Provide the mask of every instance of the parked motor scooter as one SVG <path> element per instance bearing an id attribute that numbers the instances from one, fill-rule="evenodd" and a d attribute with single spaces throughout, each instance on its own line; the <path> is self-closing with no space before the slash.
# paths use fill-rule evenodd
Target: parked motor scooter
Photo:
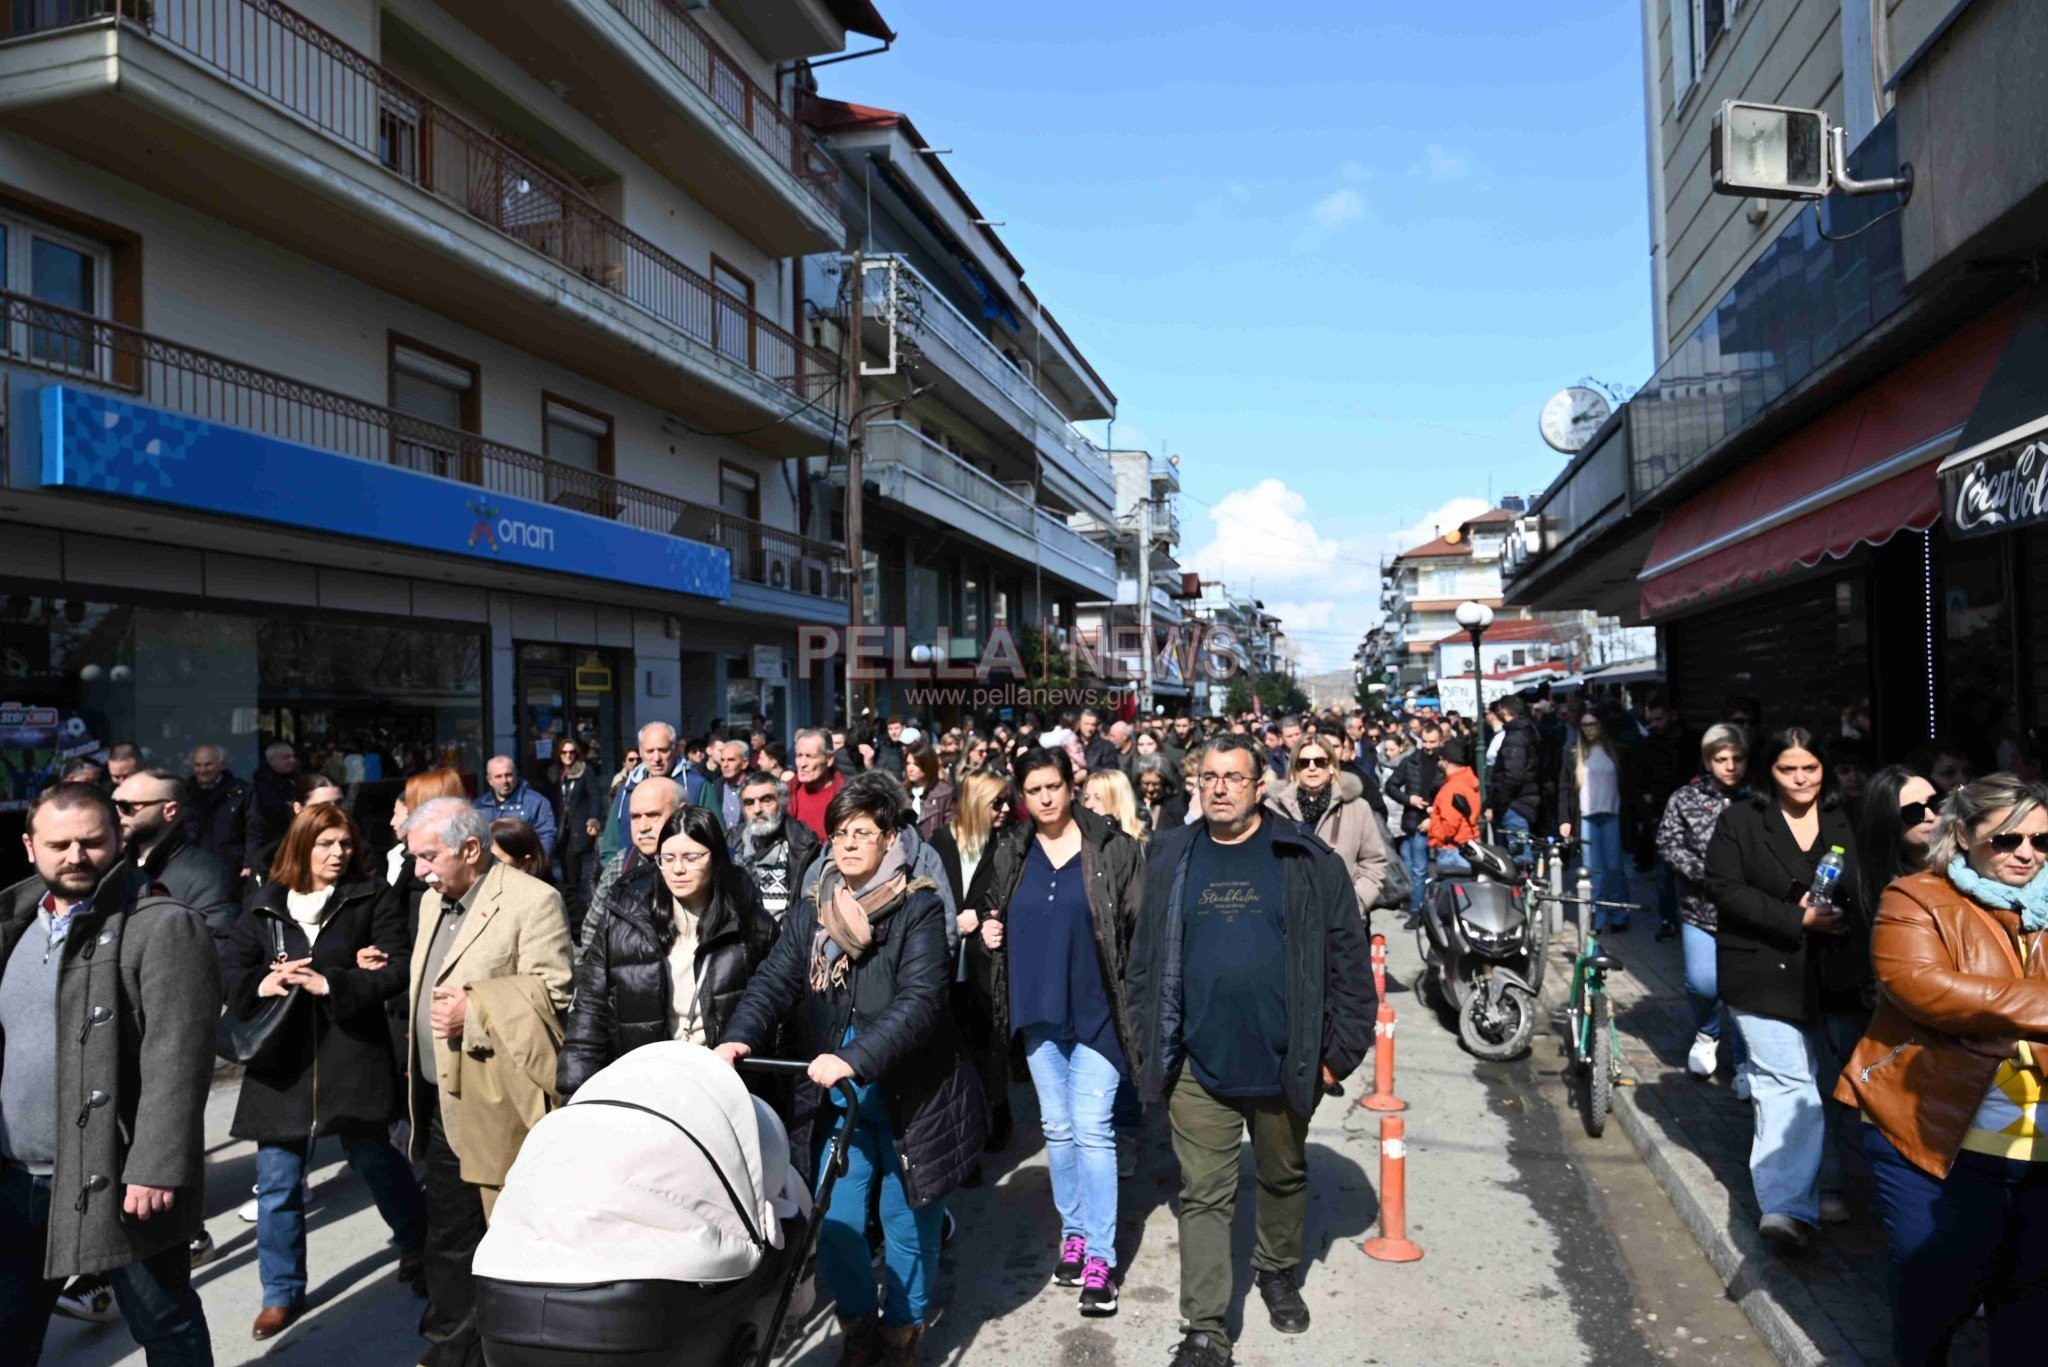
<path id="1" fill-rule="evenodd" d="M 1425 963 L 1425 988 L 1433 987 L 1458 1015 L 1460 1039 L 1473 1055 L 1493 1062 L 1514 1058 L 1527 1051 L 1539 1013 L 1536 966 L 1543 951 L 1544 928 L 1530 915 L 1524 888 L 1525 875 L 1509 851 L 1475 839 L 1458 850 L 1472 868 L 1472 874 L 1439 874 L 1430 888 L 1417 929 L 1418 946 Z"/>

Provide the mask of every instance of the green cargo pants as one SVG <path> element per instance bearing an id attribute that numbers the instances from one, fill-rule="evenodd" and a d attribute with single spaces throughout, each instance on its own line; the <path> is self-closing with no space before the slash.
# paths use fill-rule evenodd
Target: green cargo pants
<path id="1" fill-rule="evenodd" d="M 1209 1094 L 1185 1067 L 1172 1089 L 1168 1107 L 1173 1146 L 1182 1174 L 1178 1211 L 1183 1329 L 1228 1341 L 1224 1323 L 1235 1285 L 1230 1250 L 1243 1134 L 1250 1130 L 1258 1189 L 1253 1271 L 1294 1270 L 1301 1261 L 1308 1186 L 1306 1160 L 1307 1119 L 1293 1112 L 1283 1097 L 1221 1098 Z"/>

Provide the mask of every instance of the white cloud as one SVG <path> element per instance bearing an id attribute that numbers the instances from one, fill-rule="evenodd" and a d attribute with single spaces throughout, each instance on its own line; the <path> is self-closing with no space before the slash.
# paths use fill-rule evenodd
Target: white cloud
<path id="1" fill-rule="evenodd" d="M 1364 212 L 1363 196 L 1356 190 L 1347 188 L 1333 192 L 1317 203 L 1311 211 L 1311 218 L 1316 225 L 1326 231 L 1334 231 L 1362 217 Z"/>
<path id="2" fill-rule="evenodd" d="M 1471 176 L 1472 168 L 1468 157 L 1433 144 L 1424 148 L 1422 157 L 1411 169 L 1411 173 L 1435 183 L 1446 183 L 1465 180 Z"/>
<path id="3" fill-rule="evenodd" d="M 1488 508 L 1485 499 L 1468 496 L 1452 498 L 1407 528 L 1348 538 L 1325 537 L 1312 523 L 1307 498 L 1275 477 L 1219 499 L 1210 513 L 1216 530 L 1210 541 L 1181 560 L 1204 579 L 1223 579 L 1234 592 L 1258 595 L 1295 635 L 1302 672 L 1317 673 L 1345 667 L 1363 634 L 1379 621 L 1379 562 L 1383 555 L 1412 547 Z"/>

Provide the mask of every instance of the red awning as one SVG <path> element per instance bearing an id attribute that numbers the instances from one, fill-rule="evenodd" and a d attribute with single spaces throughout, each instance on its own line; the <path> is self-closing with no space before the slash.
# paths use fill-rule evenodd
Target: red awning
<path id="1" fill-rule="evenodd" d="M 1650 619 L 1687 603 L 1851 553 L 1860 544 L 1880 545 L 1901 530 L 1930 528 L 1940 517 L 1941 506 L 1935 468 L 1969 418 L 2017 322 L 2023 302 L 2017 297 L 1774 446 L 1757 459 L 1665 514 L 1639 577 L 1641 612 Z"/>

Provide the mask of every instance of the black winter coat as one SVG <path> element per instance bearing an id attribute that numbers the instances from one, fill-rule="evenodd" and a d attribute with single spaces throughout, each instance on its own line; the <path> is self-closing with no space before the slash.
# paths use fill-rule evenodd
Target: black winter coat
<path id="1" fill-rule="evenodd" d="M 1497 816 L 1513 810 L 1534 824 L 1542 806 L 1541 743 L 1537 728 L 1527 717 L 1517 717 L 1506 725 L 1498 757 L 1488 771 L 1486 787 L 1488 806 Z"/>
<path id="2" fill-rule="evenodd" d="M 238 871 L 228 868 L 220 859 L 187 842 L 182 830 L 170 832 L 144 862 L 143 869 L 150 883 L 201 916 L 219 948 L 228 937 L 243 908 L 236 892 Z"/>
<path id="3" fill-rule="evenodd" d="M 1632 851 L 1642 848 L 1644 843 L 1643 806 L 1636 795 L 1641 790 L 1634 748 L 1618 741 L 1612 743 L 1621 803 L 1618 815 L 1624 849 Z M 1577 835 L 1581 820 L 1576 739 L 1568 737 L 1562 749 L 1556 780 L 1557 822 L 1561 825 L 1569 823 Z M 1648 835 L 1654 840 L 1653 828 Z"/>
<path id="4" fill-rule="evenodd" d="M 1399 805 L 1401 813 L 1400 834 L 1413 835 L 1420 827 L 1443 782 L 1442 769 L 1435 756 L 1426 755 L 1419 745 L 1407 752 L 1398 763 L 1386 787 L 1386 796 Z M 1421 810 L 1408 804 L 1411 797 L 1420 798 L 1425 805 Z"/>
<path id="5" fill-rule="evenodd" d="M 969 1064 L 947 1004 L 954 969 L 942 922 L 947 915 L 944 903 L 930 883 L 914 880 L 902 900 L 871 918 L 874 939 L 867 954 L 853 968 L 848 987 L 813 992 L 807 981 L 819 922 L 815 899 L 807 897 L 786 916 L 780 937 L 748 987 L 723 1038 L 762 1053 L 788 1025 L 790 1044 L 798 1058 L 835 1053 L 853 1067 L 856 1081 L 882 1086 L 908 1200 L 913 1207 L 924 1207 L 953 1191 L 979 1158 L 986 1131 L 982 1087 Z M 821 1090 L 805 1080 L 797 1087 L 791 1151 L 812 1172 L 825 1136 L 819 1113 L 827 1108 Z M 842 1045 L 849 1023 L 856 1038 Z"/>
<path id="6" fill-rule="evenodd" d="M 607 795 L 603 779 L 586 765 L 574 777 L 565 777 L 558 764 L 550 766 L 550 780 L 546 795 L 554 809 L 557 822 L 557 850 L 573 852 L 594 848 L 599 838 L 588 834 L 588 823 L 596 822 L 601 834 L 607 814 Z"/>
<path id="7" fill-rule="evenodd" d="M 1085 808 L 1076 807 L 1072 814 L 1082 833 L 1080 858 L 1100 972 L 1118 1042 L 1127 1061 L 1133 1058 L 1137 1032 L 1126 990 L 1126 968 L 1144 886 L 1144 855 L 1141 846 L 1112 822 Z M 992 1025 L 991 1038 L 1000 1046 L 1001 1062 L 1006 1063 L 1011 1030 L 1008 952 L 988 950 L 980 933 L 968 939 L 969 975 L 979 1004 Z M 1037 832 L 1028 820 L 1000 831 L 983 858 L 989 869 L 983 905 L 992 919 L 1005 920 Z"/>
<path id="8" fill-rule="evenodd" d="M 1835 934 L 1813 934 L 1804 929 L 1801 900 L 1811 884 L 1811 866 L 1772 797 L 1759 797 L 1733 803 L 1721 816 L 1707 845 L 1705 887 L 1718 912 L 1717 961 L 1720 997 L 1732 1007 L 1804 1025 L 1817 1024 L 1824 1012 L 1865 1012 L 1875 1003 L 1869 995 L 1873 979 L 1869 955 L 1870 910 L 1860 886 L 1852 824 L 1842 810 L 1822 810 L 1817 847 L 1843 846 L 1847 863 L 1834 900 L 1844 910 L 1845 930 Z"/>
<path id="9" fill-rule="evenodd" d="M 788 844 L 788 869 L 789 907 L 793 908 L 800 896 L 807 875 L 823 851 L 823 844 L 807 825 L 784 813 L 782 838 Z M 728 850 L 733 860 L 752 875 L 754 868 L 745 856 L 745 836 L 743 827 L 727 833 Z"/>
<path id="10" fill-rule="evenodd" d="M 557 1087 L 566 1100 L 593 1074 L 639 1046 L 672 1038 L 669 1021 L 674 989 L 666 959 L 676 940 L 669 890 L 650 865 L 630 876 L 598 933 L 585 947 L 575 969 L 575 995 L 558 1058 Z M 776 939 L 777 927 L 762 909 L 749 878 L 736 879 L 744 895 L 736 900 L 716 897 L 699 922 L 694 961 L 698 1005 L 707 1041 L 720 1041 L 748 982 Z"/>
<path id="11" fill-rule="evenodd" d="M 261 1143 L 291 1143 L 348 1129 L 380 1129 L 406 1113 L 385 1002 L 406 996 L 410 956 L 402 924 L 403 900 L 379 880 L 357 878 L 338 885 L 311 951 L 312 967 L 327 979 L 330 992 L 322 998 L 302 989 L 285 1028 L 290 1033 L 271 1067 L 245 1070 L 231 1135 Z M 286 911 L 286 887 L 273 883 L 260 890 L 235 924 L 221 955 L 228 1015 L 246 1020 L 268 1001 L 256 993 L 273 965 L 279 931 L 289 959 L 308 956 L 307 935 Z M 372 944 L 391 957 L 386 967 L 370 971 L 356 967 L 357 951 Z"/>
<path id="12" fill-rule="evenodd" d="M 224 771 L 212 789 L 201 789 L 196 782 L 188 782 L 188 801 L 184 815 L 186 841 L 218 857 L 238 880 L 244 867 L 256 873 L 264 844 L 260 817 L 254 809 L 254 792 L 249 783 Z"/>
<path id="13" fill-rule="evenodd" d="M 1364 925 L 1348 871 L 1325 843 L 1293 824 L 1272 820 L 1274 856 L 1284 862 L 1283 900 L 1288 976 L 1285 991 L 1290 1036 L 1281 1079 L 1289 1107 L 1306 1118 L 1321 1097 L 1319 1068 L 1326 1065 L 1340 1081 L 1358 1067 L 1372 1046 L 1377 1004 Z M 1149 1104 L 1166 1100 L 1183 1063 L 1181 1029 L 1183 1018 L 1183 900 L 1186 866 L 1203 821 L 1153 839 L 1145 871 L 1143 900 L 1132 942 L 1126 985 L 1139 1050 L 1133 1060 L 1140 1097 Z"/>

